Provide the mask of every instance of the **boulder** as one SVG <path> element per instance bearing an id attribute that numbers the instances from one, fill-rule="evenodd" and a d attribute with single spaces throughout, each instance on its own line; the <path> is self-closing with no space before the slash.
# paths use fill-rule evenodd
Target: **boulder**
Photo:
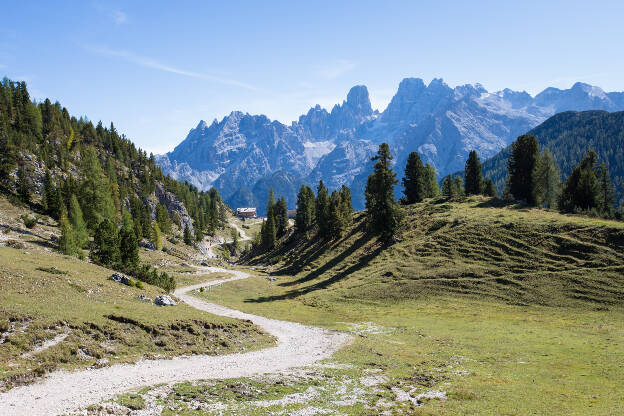
<path id="1" fill-rule="evenodd" d="M 166 295 L 160 295 L 155 298 L 154 303 L 155 305 L 162 306 L 176 306 L 177 304 L 170 296 Z"/>
<path id="2" fill-rule="evenodd" d="M 146 240 L 142 240 L 137 244 L 141 247 L 152 250 L 156 250 L 156 247 L 153 242 Z"/>
<path id="3" fill-rule="evenodd" d="M 145 302 L 151 303 L 152 301 L 152 299 L 148 297 L 146 297 L 146 296 L 142 294 L 138 296 L 138 299 Z"/>
<path id="4" fill-rule="evenodd" d="M 109 278 L 109 280 L 115 281 L 115 282 L 127 285 L 131 284 L 130 283 L 130 278 L 127 276 L 123 274 L 118 272 L 114 272 Z"/>

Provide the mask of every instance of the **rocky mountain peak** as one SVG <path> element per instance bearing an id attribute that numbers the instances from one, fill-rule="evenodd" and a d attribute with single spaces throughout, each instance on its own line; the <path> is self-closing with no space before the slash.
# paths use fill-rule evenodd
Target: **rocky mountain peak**
<path id="1" fill-rule="evenodd" d="M 346 102 L 343 105 L 343 107 L 347 106 L 355 112 L 360 114 L 364 116 L 369 116 L 373 113 L 369 97 L 369 94 L 366 86 L 362 85 L 358 85 L 351 88 L 348 93 Z"/>

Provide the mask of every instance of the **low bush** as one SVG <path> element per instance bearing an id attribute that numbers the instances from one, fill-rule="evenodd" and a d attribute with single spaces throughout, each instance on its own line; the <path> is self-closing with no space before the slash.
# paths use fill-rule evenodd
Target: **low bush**
<path id="1" fill-rule="evenodd" d="M 31 217 L 28 215 L 24 214 L 20 216 L 24 224 L 28 229 L 32 229 L 36 225 L 38 221 L 38 217 Z"/>

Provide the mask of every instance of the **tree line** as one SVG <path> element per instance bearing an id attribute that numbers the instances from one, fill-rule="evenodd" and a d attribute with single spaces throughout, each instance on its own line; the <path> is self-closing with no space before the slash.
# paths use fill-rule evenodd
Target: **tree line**
<path id="1" fill-rule="evenodd" d="M 58 220 L 62 233 L 59 243 L 60 250 L 67 254 L 84 257 L 83 249 L 90 248 L 93 260 L 102 265 L 123 270 L 143 280 L 170 289 L 174 279 L 138 264 L 138 242 L 142 239 L 151 240 L 157 248 L 162 247 L 162 235 L 172 233 L 172 224 L 183 225 L 178 211 L 170 211 L 152 197 L 158 186 L 171 193 L 183 204 L 192 221 L 194 232 L 187 225 L 184 230 L 184 240 L 188 245 L 201 240 L 204 233 L 212 234 L 226 222 L 227 209 L 215 188 L 206 193 L 185 182 L 179 182 L 163 174 L 154 157 L 139 149 L 111 124 L 105 128 L 100 121 L 95 127 L 89 119 L 70 116 L 66 108 L 47 99 L 40 103 L 31 100 L 25 82 L 12 82 L 5 77 L 0 83 L 0 188 L 2 192 Z M 41 167 L 44 171 L 41 188 L 38 184 Z M 42 198 L 33 198 L 36 192 Z"/>

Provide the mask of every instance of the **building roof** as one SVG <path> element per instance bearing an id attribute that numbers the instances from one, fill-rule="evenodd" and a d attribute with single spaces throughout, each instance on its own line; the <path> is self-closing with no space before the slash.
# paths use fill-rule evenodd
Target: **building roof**
<path id="1" fill-rule="evenodd" d="M 256 212 L 256 208 L 254 207 L 246 207 L 242 208 L 238 208 L 235 210 L 239 213 L 249 213 Z"/>

